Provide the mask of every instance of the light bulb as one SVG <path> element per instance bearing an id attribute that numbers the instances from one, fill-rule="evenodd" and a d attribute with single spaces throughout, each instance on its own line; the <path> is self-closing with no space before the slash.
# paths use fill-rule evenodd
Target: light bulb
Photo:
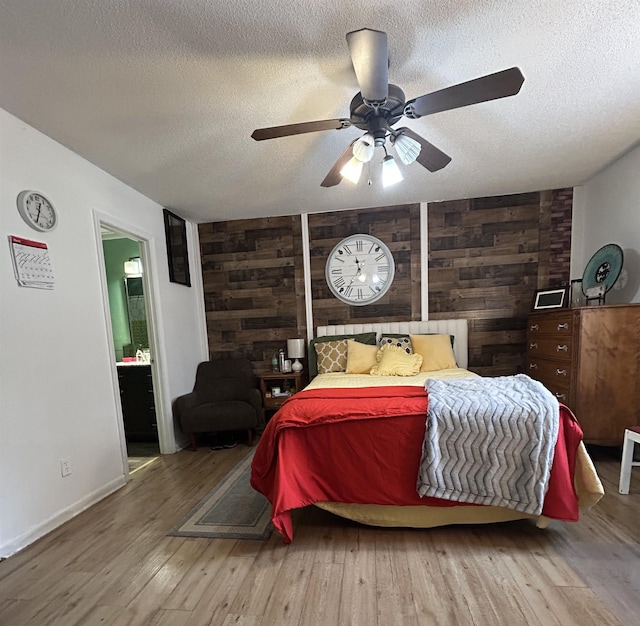
<path id="1" fill-rule="evenodd" d="M 354 156 L 346 163 L 340 171 L 340 174 L 345 178 L 356 184 L 358 183 L 363 167 L 363 163 Z"/>
<path id="2" fill-rule="evenodd" d="M 383 158 L 382 165 L 382 179 L 383 187 L 388 187 L 404 179 L 395 161 L 391 155 L 388 155 Z"/>

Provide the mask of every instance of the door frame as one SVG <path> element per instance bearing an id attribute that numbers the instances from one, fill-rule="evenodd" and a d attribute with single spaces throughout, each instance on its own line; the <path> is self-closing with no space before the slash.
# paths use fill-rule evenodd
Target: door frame
<path id="1" fill-rule="evenodd" d="M 160 454 L 173 454 L 176 450 L 176 442 L 171 420 L 167 418 L 165 391 L 168 387 L 165 379 L 166 373 L 163 365 L 166 361 L 163 346 L 159 339 L 158 330 L 161 326 L 161 316 L 157 302 L 158 287 L 156 273 L 157 264 L 153 235 L 137 227 L 93 209 L 94 227 L 97 244 L 101 287 L 107 344 L 109 356 L 115 407 L 118 418 L 118 426 L 124 476 L 129 480 L 127 449 L 117 370 L 107 283 L 106 268 L 102 243 L 102 226 L 123 236 L 138 242 L 143 266 L 143 287 L 147 320 L 147 326 L 151 355 L 151 369 Z"/>

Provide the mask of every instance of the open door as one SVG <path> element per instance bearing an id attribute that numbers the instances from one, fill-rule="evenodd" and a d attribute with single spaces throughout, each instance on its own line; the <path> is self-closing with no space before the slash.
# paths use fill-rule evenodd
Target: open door
<path id="1" fill-rule="evenodd" d="M 154 269 L 145 261 L 149 258 L 148 239 L 100 220 L 99 225 L 103 263 L 102 274 L 106 325 L 111 347 L 114 383 L 121 421 L 119 425 L 124 472 L 127 476 L 163 452 L 174 448 L 174 442 L 162 441 L 164 434 L 159 422 L 158 400 L 161 396 L 156 347 L 157 343 L 153 321 L 153 299 L 151 292 L 153 285 L 148 275 Z"/>

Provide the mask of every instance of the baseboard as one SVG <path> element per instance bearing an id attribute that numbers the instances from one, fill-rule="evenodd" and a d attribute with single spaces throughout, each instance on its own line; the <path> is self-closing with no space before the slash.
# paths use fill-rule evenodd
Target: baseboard
<path id="1" fill-rule="evenodd" d="M 0 547 L 0 559 L 12 556 L 21 550 L 27 547 L 50 532 L 122 487 L 126 484 L 124 476 L 120 476 L 97 489 L 75 503 L 60 511 L 50 518 L 9 542 Z"/>

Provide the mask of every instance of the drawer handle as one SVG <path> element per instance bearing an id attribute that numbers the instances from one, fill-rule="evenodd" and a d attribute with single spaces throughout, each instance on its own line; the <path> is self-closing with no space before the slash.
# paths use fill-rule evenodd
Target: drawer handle
<path id="1" fill-rule="evenodd" d="M 529 344 L 529 348 L 533 350 L 538 348 L 538 344 L 535 342 Z"/>
<path id="2" fill-rule="evenodd" d="M 557 325 L 557 330 L 567 329 L 569 328 L 569 324 L 567 323 L 561 323 Z"/>
<path id="3" fill-rule="evenodd" d="M 539 330 L 539 325 L 537 324 L 533 324 L 535 325 L 531 325 L 530 328 L 531 331 L 535 331 Z"/>
<path id="4" fill-rule="evenodd" d="M 529 369 L 533 370 L 538 368 L 537 363 L 530 363 L 529 365 Z"/>
<path id="5" fill-rule="evenodd" d="M 555 395 L 558 400 L 562 399 L 562 400 L 566 399 L 566 394 L 562 393 L 556 393 Z"/>
<path id="6" fill-rule="evenodd" d="M 558 352 L 563 351 L 567 352 L 568 351 L 568 347 L 565 343 L 565 345 L 557 345 L 556 349 L 557 349 Z"/>
<path id="7" fill-rule="evenodd" d="M 560 376 L 561 375 L 566 377 L 567 375 L 567 370 L 565 369 L 557 369 L 556 371 L 556 375 Z"/>

